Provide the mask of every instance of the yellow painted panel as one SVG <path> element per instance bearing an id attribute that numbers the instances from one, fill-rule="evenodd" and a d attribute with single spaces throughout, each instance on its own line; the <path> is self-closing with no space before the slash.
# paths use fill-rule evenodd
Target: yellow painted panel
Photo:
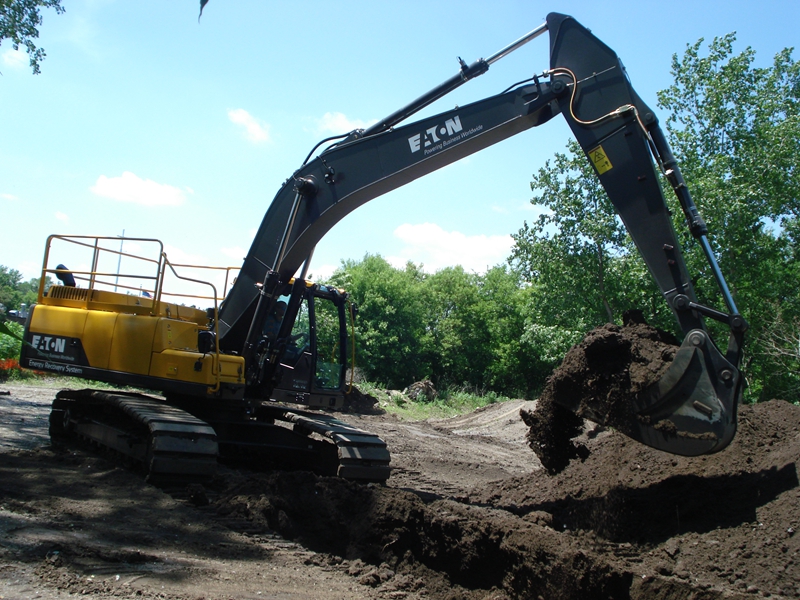
<path id="1" fill-rule="evenodd" d="M 181 305 L 177 306 L 178 316 L 181 319 L 192 321 L 201 325 L 208 325 L 209 320 L 205 310 L 198 309 L 188 306 Z"/>
<path id="2" fill-rule="evenodd" d="M 195 371 L 195 363 L 203 356 L 198 353 L 172 350 L 165 350 L 161 352 L 153 352 L 150 371 L 151 376 L 178 380 L 185 382 L 209 384 L 211 373 L 210 364 L 206 365 L 204 361 L 203 368 L 199 371 Z"/>
<path id="3" fill-rule="evenodd" d="M 80 308 L 73 308 L 58 306 L 37 305 L 34 310 L 31 326 L 31 331 L 40 334 L 46 334 L 80 339 L 83 348 L 90 366 L 103 369 L 108 368 L 108 359 L 117 313 L 90 311 Z"/>
<path id="4" fill-rule="evenodd" d="M 118 314 L 109 355 L 108 369 L 147 375 L 150 369 L 150 356 L 155 332 L 158 322 L 158 318 L 141 315 Z"/>
<path id="5" fill-rule="evenodd" d="M 194 383 L 200 383 L 213 386 L 215 382 L 213 372 L 214 356 L 210 354 L 202 355 L 196 352 L 192 352 L 176 350 L 165 350 L 161 352 L 154 352 L 152 356 L 150 375 L 154 377 L 159 377 Z M 242 357 L 234 356 L 220 356 L 222 365 L 222 381 L 229 383 L 243 383 L 242 375 L 244 362 Z M 203 367 L 198 371 L 195 366 L 199 359 Z"/>
<path id="6" fill-rule="evenodd" d="M 82 338 L 87 314 L 86 310 L 54 306 L 37 305 L 34 309 L 31 324 L 31 330 L 40 333 L 69 337 Z"/>
<path id="7" fill-rule="evenodd" d="M 178 319 L 186 321 L 191 321 L 198 325 L 204 326 L 208 325 L 209 320 L 205 310 L 197 309 L 193 307 L 162 301 L 159 306 L 159 316 L 171 319 Z M 153 309 L 152 301 L 148 300 L 149 311 Z"/>
<path id="8" fill-rule="evenodd" d="M 82 339 L 82 345 L 91 366 L 107 370 L 116 321 L 118 314 L 113 312 L 93 311 L 87 311 L 86 324 Z"/>
<path id="9" fill-rule="evenodd" d="M 244 384 L 244 358 L 239 356 L 224 355 L 220 355 L 220 367 L 222 380 L 226 382 L 240 383 Z"/>
<path id="10" fill-rule="evenodd" d="M 197 351 L 197 342 L 199 327 L 194 323 L 161 318 L 157 326 L 152 348 L 152 352 L 159 352 L 169 349 Z"/>

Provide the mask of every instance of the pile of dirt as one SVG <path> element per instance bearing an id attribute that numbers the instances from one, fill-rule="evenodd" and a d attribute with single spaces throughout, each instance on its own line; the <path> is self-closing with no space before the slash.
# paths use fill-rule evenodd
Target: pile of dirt
<path id="1" fill-rule="evenodd" d="M 378 399 L 371 395 L 360 390 L 355 386 L 351 386 L 349 390 L 345 395 L 342 411 L 345 412 L 361 414 L 381 414 L 385 412 L 380 406 Z"/>
<path id="2" fill-rule="evenodd" d="M 403 390 L 403 394 L 407 396 L 412 400 L 418 402 L 431 402 L 437 397 L 438 393 L 432 381 L 428 380 L 424 380 L 422 381 L 414 382 Z"/>
<path id="3" fill-rule="evenodd" d="M 679 347 L 679 342 L 672 334 L 650 326 L 636 313 L 628 313 L 623 327 L 607 324 L 590 331 L 582 341 L 571 348 L 560 365 L 549 378 L 535 411 L 522 411 L 521 417 L 529 428 L 528 443 L 547 471 L 552 474 L 562 471 L 573 458 L 584 460 L 589 456 L 586 446 L 571 440 L 583 432 L 585 418 L 599 424 L 612 426 L 624 432 L 633 418 L 631 411 L 632 401 L 646 388 L 660 379 L 671 363 Z"/>
<path id="4" fill-rule="evenodd" d="M 574 461 L 555 477 L 511 478 L 470 495 L 470 503 L 490 506 L 542 522 L 573 540 L 583 540 L 583 547 L 631 575 L 632 591 L 637 583 L 649 588 L 629 597 L 654 598 L 741 598 L 754 596 L 800 598 L 800 536 L 795 535 L 800 525 L 800 492 L 796 465 L 800 457 L 800 407 L 778 400 L 740 408 L 738 434 L 729 447 L 718 454 L 699 457 L 679 457 L 651 449 L 611 430 L 584 442 L 591 451 L 585 462 Z"/>

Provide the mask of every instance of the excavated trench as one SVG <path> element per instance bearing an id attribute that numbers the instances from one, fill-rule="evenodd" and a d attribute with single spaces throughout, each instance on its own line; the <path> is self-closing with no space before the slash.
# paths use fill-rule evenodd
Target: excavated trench
<path id="1" fill-rule="evenodd" d="M 748 561 L 748 552 L 737 551 L 737 560 L 731 560 L 730 549 L 752 545 L 751 525 L 759 521 L 758 512 L 771 504 L 786 529 L 771 528 L 784 544 L 771 550 L 769 565 L 797 555 L 797 544 L 788 531 L 798 518 L 795 495 L 798 481 L 794 462 L 778 467 L 752 464 L 751 472 L 718 472 L 705 477 L 696 466 L 681 465 L 674 474 L 668 473 L 674 462 L 669 458 L 636 483 L 618 482 L 613 461 L 596 457 L 599 450 L 616 450 L 626 471 L 633 460 L 646 464 L 647 455 L 619 436 L 610 436 L 593 445 L 593 458 L 539 486 L 540 477 L 513 478 L 456 500 L 379 486 L 365 486 L 303 473 L 275 473 L 253 476 L 230 487 L 214 502 L 217 512 L 274 530 L 312 550 L 389 569 L 392 576 L 414 576 L 434 598 L 550 598 L 573 599 L 600 598 L 731 598 L 730 575 L 747 571 L 740 563 Z M 758 578 L 757 590 L 771 588 L 769 571 Z M 381 570 L 376 568 L 361 579 L 380 584 Z M 796 581 L 799 574 L 792 562 L 782 575 Z M 745 409 L 745 418 L 756 418 L 753 410 Z"/>
<path id="2" fill-rule="evenodd" d="M 798 519 L 796 459 L 800 410 L 781 401 L 741 409 L 742 426 L 735 444 L 719 455 L 691 458 L 677 457 L 642 446 L 611 430 L 590 427 L 555 402 L 560 395 L 571 394 L 603 410 L 611 424 L 626 419 L 625 409 L 631 397 L 661 377 L 679 345 L 674 337 L 634 319 L 624 326 L 606 325 L 593 331 L 569 353 L 551 379 L 535 410 L 523 410 L 520 415 L 529 428 L 527 439 L 549 475 L 538 472 L 478 487 L 464 496 L 447 497 L 377 486 L 359 486 L 335 479 L 323 479 L 304 474 L 275 473 L 241 483 L 218 500 L 219 508 L 264 525 L 316 551 L 384 566 L 398 573 L 426 573 L 427 585 L 439 580 L 441 598 L 736 598 L 740 593 L 800 597 L 800 574 L 794 562 L 799 548 L 793 534 Z M 759 550 L 764 553 L 754 570 L 753 532 L 763 531 L 765 509 L 778 518 Z"/>
<path id="3" fill-rule="evenodd" d="M 301 473 L 275 473 L 246 481 L 217 501 L 218 510 L 265 526 L 316 551 L 377 565 L 386 564 L 395 572 L 426 573 L 440 579 L 441 588 L 452 587 L 454 597 L 478 597 L 490 590 L 502 590 L 517 597 L 578 598 L 625 598 L 631 585 L 632 576 L 615 568 L 579 545 L 571 543 L 553 529 L 508 512 L 446 499 L 438 499 L 426 502 L 415 493 L 377 486 L 362 486 L 331 478 L 320 478 Z"/>

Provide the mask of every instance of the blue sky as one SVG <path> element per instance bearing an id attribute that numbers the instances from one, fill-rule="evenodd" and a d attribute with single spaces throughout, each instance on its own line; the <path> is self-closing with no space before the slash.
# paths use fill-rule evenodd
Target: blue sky
<path id="1" fill-rule="evenodd" d="M 655 109 L 657 91 L 670 85 L 670 60 L 688 44 L 737 31 L 737 51 L 752 45 L 764 67 L 781 48 L 797 45 L 800 4 L 794 0 L 751 2 L 591 2 L 547 3 L 527 1 L 289 2 L 210 0 L 198 25 L 198 0 L 64 0 L 65 15 L 45 10 L 39 43 L 48 53 L 40 75 L 32 76 L 25 53 L 14 53 L 6 40 L 0 48 L 0 210 L 3 224 L 0 264 L 20 270 L 26 279 L 39 275 L 45 241 L 50 233 L 161 238 L 171 260 L 222 266 L 239 265 L 274 194 L 319 139 L 369 124 L 393 112 L 457 72 L 457 55 L 469 62 L 489 56 L 543 22 L 549 10 L 571 14 L 619 53 L 640 96 Z M 531 175 L 556 151 L 563 151 L 569 133 L 559 117 L 542 127 L 520 135 L 375 200 L 346 217 L 319 243 L 310 272 L 321 278 L 345 260 L 377 252 L 399 266 L 409 259 L 432 271 L 455 263 L 475 272 L 504 261 L 511 246 L 509 235 L 538 214 L 529 203 Z M 548 43 L 545 35 L 492 66 L 488 72 L 427 109 L 420 117 L 492 95 L 548 66 Z"/>

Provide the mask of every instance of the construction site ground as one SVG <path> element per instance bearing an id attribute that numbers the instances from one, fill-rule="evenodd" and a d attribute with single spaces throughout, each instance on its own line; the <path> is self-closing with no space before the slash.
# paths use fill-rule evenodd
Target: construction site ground
<path id="1" fill-rule="evenodd" d="M 467 415 L 436 422 L 402 422 L 388 414 L 344 414 L 340 418 L 381 435 L 391 449 L 393 472 L 386 485 L 358 484 L 303 472 L 255 472 L 223 467 L 211 485 L 159 487 L 146 483 L 140 473 L 79 445 L 52 447 L 47 432 L 48 407 L 57 389 L 45 381 L 30 385 L 0 384 L 0 599 L 151 598 L 183 600 L 252 599 L 408 599 L 603 598 L 668 599 L 800 598 L 800 490 L 796 465 L 800 456 L 800 407 L 778 400 L 741 408 L 737 438 L 723 453 L 687 459 L 649 449 L 613 431 L 587 428 L 583 441 L 591 453 L 584 461 L 574 460 L 559 474 L 548 476 L 528 446 L 520 409 L 534 410 L 534 402 L 514 401 L 492 405 Z"/>

